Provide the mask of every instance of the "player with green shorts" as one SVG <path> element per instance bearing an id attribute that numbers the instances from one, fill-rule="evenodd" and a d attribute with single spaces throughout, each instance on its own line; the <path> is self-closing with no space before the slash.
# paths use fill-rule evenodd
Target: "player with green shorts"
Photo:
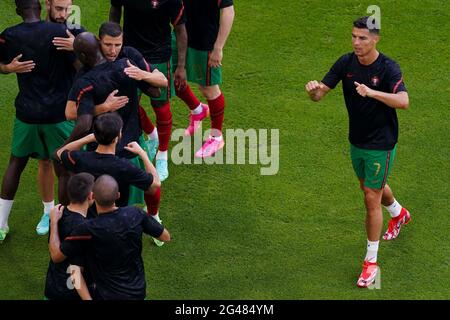
<path id="1" fill-rule="evenodd" d="M 409 105 L 409 99 L 400 68 L 395 61 L 377 51 L 376 46 L 380 38 L 378 24 L 368 17 L 362 17 L 354 22 L 352 32 L 352 42 L 354 51 L 339 58 L 321 82 L 311 81 L 306 85 L 306 89 L 312 101 L 319 101 L 341 81 L 346 105 L 349 116 L 349 136 L 352 165 L 360 182 L 360 187 L 364 193 L 366 211 L 367 252 L 363 265 L 363 270 L 357 282 L 358 287 L 368 287 L 374 282 L 378 273 L 377 255 L 383 220 L 381 204 L 383 204 L 392 217 L 382 239 L 388 240 L 395 239 L 399 234 L 401 227 L 411 220 L 410 212 L 396 201 L 390 188 L 386 183 L 396 154 L 398 137 L 398 126 L 397 109 L 407 109 Z"/>
<path id="2" fill-rule="evenodd" d="M 0 241 L 4 240 L 9 231 L 8 219 L 19 184 L 20 177 L 30 157 L 45 160 L 49 159 L 56 148 L 60 146 L 70 134 L 74 124 L 66 121 L 65 114 L 66 99 L 72 83 L 74 74 L 73 64 L 75 57 L 72 53 L 62 50 L 57 50 L 53 43 L 54 37 L 67 37 L 65 25 L 40 21 L 41 5 L 38 0 L 16 2 L 18 12 L 25 22 L 6 29 L 0 36 L 0 71 L 5 74 L 14 70 L 4 66 L 16 66 L 19 92 L 15 101 L 16 115 L 13 132 L 11 158 L 3 178 L 0 202 Z M 47 234 L 49 226 L 49 213 L 45 211 L 36 229 L 39 234 Z M 59 185 L 60 194 L 64 193 L 65 183 Z"/>
<path id="3" fill-rule="evenodd" d="M 234 19 L 234 8 L 232 0 L 207 0 L 203 1 L 184 1 L 186 16 L 186 27 L 188 34 L 188 46 L 186 60 L 187 80 L 198 84 L 200 90 L 208 102 L 207 105 L 200 102 L 188 85 L 175 85 L 177 96 L 184 101 L 191 111 L 189 124 L 185 132 L 185 136 L 192 136 L 200 126 L 201 122 L 209 115 L 211 116 L 211 132 L 210 136 L 201 148 L 194 155 L 199 158 L 205 158 L 213 155 L 224 146 L 222 131 L 224 118 L 225 100 L 219 86 L 222 82 L 222 67 L 223 49 L 230 33 Z"/>

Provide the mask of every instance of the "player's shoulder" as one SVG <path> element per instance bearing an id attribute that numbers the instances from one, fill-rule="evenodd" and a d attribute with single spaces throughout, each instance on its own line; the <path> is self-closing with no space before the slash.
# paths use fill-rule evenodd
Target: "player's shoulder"
<path id="1" fill-rule="evenodd" d="M 381 64 L 390 70 L 396 70 L 400 69 L 398 62 L 386 55 L 382 53 L 380 53 L 380 64 Z"/>
<path id="2" fill-rule="evenodd" d="M 134 47 L 128 46 L 124 46 L 122 50 L 121 57 L 122 58 L 129 59 L 135 62 L 139 61 L 139 60 L 143 59 L 143 55 L 136 49 Z"/>

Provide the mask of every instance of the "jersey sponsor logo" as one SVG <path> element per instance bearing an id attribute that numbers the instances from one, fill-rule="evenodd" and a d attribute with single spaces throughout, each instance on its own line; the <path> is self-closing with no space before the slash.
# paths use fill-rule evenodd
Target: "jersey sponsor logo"
<path id="1" fill-rule="evenodd" d="M 378 86 L 380 82 L 380 78 L 377 76 L 375 76 L 371 78 L 371 84 L 375 87 L 377 87 Z"/>

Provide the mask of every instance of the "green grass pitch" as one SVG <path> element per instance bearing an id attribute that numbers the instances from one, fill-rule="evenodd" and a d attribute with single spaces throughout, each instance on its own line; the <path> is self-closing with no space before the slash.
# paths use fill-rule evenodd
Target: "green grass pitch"
<path id="1" fill-rule="evenodd" d="M 411 211 L 413 219 L 394 242 L 381 242 L 379 257 L 381 272 L 381 290 L 359 290 L 355 286 L 365 252 L 364 210 L 363 199 L 351 166 L 347 139 L 348 121 L 340 86 L 319 105 L 309 101 L 303 87 L 309 79 L 320 80 L 339 56 L 351 50 L 351 23 L 357 17 L 365 14 L 370 1 L 293 1 L 289 0 L 267 1 L 235 0 L 236 18 L 233 30 L 224 52 L 224 83 L 222 87 L 227 103 L 225 128 L 280 129 L 280 170 L 276 176 L 260 176 L 260 165 L 170 165 L 170 177 L 163 185 L 161 217 L 173 236 L 173 242 L 158 249 L 146 236 L 143 251 L 150 299 L 450 299 L 450 248 L 449 244 L 450 180 L 450 53 L 449 49 L 450 3 L 446 1 L 426 0 L 377 1 L 382 13 L 382 37 L 378 49 L 400 63 L 410 96 L 411 109 L 399 112 L 400 136 L 397 156 L 389 182 L 397 199 Z M 9 223 L 12 232 L 0 248 L 0 299 L 42 299 L 48 261 L 47 238 L 36 236 L 35 227 L 41 215 L 41 204 L 36 185 L 37 162 L 31 160 L 22 177 Z M 15 75 L 0 75 L 0 114 L 3 129 L 0 138 L 0 171 L 3 176 L 9 157 L 14 110 L 13 105 L 17 90 Z M 82 10 L 82 25 L 96 33 L 99 25 L 108 18 L 109 1 L 73 0 Z M 11 1 L 0 1 L 0 30 L 20 22 Z M 187 108 L 177 99 L 173 99 L 174 129 L 187 125 Z M 386 211 L 384 229 L 389 219 Z"/>

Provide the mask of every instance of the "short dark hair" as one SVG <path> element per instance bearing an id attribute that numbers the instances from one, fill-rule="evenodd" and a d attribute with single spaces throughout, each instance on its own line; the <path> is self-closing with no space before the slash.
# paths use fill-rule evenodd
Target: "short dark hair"
<path id="1" fill-rule="evenodd" d="M 98 144 L 103 145 L 110 145 L 116 137 L 118 137 L 123 126 L 123 122 L 121 117 L 116 113 L 107 113 L 100 115 L 96 118 L 94 122 L 93 129 L 94 135 Z"/>
<path id="2" fill-rule="evenodd" d="M 368 21 L 370 17 L 366 16 L 359 18 L 353 22 L 353 26 L 356 28 L 361 29 L 368 29 L 370 33 L 378 34 L 380 33 L 380 29 L 377 29 L 376 26 L 372 27 L 369 28 L 368 23 Z"/>
<path id="3" fill-rule="evenodd" d="M 74 175 L 69 179 L 67 187 L 70 203 L 80 204 L 84 203 L 87 199 L 90 192 L 92 192 L 93 187 L 95 178 L 94 176 L 88 173 L 81 173 Z"/>
<path id="4" fill-rule="evenodd" d="M 19 9 L 26 9 L 37 8 L 41 8 L 41 5 L 39 0 L 15 0 L 16 8 Z"/>
<path id="5" fill-rule="evenodd" d="M 104 207 L 109 207 L 113 206 L 117 198 L 119 190 L 118 184 L 116 180 L 112 176 L 106 175 L 102 175 L 95 181 L 93 189 L 94 197 L 95 201 L 99 206 Z"/>
<path id="6" fill-rule="evenodd" d="M 122 35 L 123 33 L 123 31 L 120 25 L 120 24 L 113 22 L 104 22 L 100 27 L 99 32 L 99 36 L 100 40 L 103 36 L 107 35 L 111 37 L 118 37 Z"/>

